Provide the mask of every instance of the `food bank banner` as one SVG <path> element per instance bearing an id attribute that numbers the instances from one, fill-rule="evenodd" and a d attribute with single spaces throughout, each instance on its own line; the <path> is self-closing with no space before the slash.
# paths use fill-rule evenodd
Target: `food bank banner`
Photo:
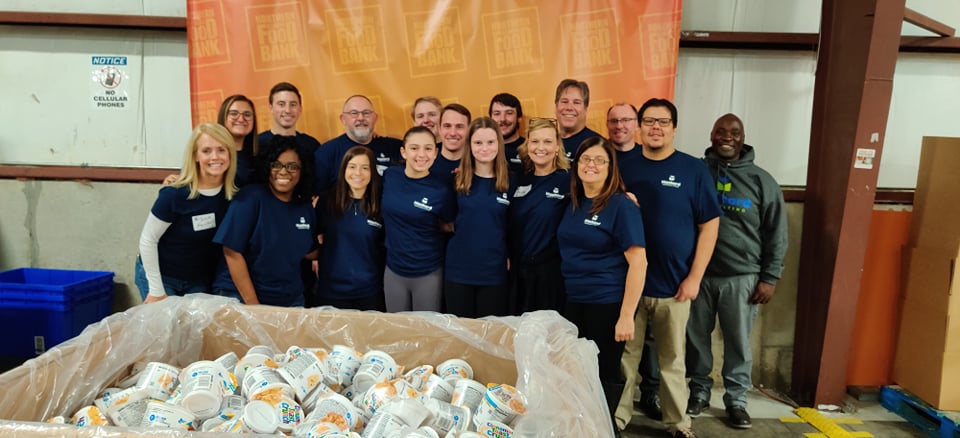
<path id="1" fill-rule="evenodd" d="M 561 0 L 372 0 L 187 0 L 193 124 L 214 120 L 221 101 L 231 94 L 244 94 L 255 102 L 260 131 L 269 129 L 268 93 L 275 82 L 293 82 L 301 91 L 303 110 L 297 129 L 324 141 L 344 132 L 338 118 L 345 99 L 354 94 L 368 95 L 380 117 L 375 130 L 382 135 L 400 136 L 412 125 L 411 110 L 414 99 L 427 95 L 438 97 L 444 104 L 456 102 L 467 106 L 475 117 L 487 114 L 490 97 L 504 91 L 519 97 L 526 117 L 554 117 L 555 86 L 565 77 L 585 81 L 591 86 L 587 126 L 604 134 L 606 110 L 615 102 L 628 102 L 637 106 L 650 97 L 673 97 L 681 14 L 681 0 Z"/>

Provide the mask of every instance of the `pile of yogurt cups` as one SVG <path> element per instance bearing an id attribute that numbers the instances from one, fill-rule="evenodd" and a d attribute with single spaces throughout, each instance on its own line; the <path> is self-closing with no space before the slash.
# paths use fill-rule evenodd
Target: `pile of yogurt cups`
<path id="1" fill-rule="evenodd" d="M 69 419 L 55 417 L 47 421 L 73 424 L 80 427 L 108 425 L 223 432 L 273 434 L 317 438 L 431 438 L 512 437 L 515 421 L 526 412 L 526 399 L 515 387 L 505 384 L 483 384 L 475 380 L 472 367 L 465 360 L 453 358 L 436 365 L 421 365 L 406 371 L 385 351 L 370 350 L 362 354 L 348 346 L 336 345 L 330 350 L 292 346 L 283 354 L 263 345 L 251 347 L 242 358 L 231 352 L 216 359 L 195 362 L 183 368 L 160 362 L 134 364 L 131 376 L 108 388 L 90 405 L 80 409 Z"/>

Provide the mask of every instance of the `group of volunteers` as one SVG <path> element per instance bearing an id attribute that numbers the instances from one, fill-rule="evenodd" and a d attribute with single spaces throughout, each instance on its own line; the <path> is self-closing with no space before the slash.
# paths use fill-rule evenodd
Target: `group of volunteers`
<path id="1" fill-rule="evenodd" d="M 746 144 L 743 123 L 735 114 L 719 116 L 710 132 L 710 144 L 701 160 L 674 148 L 678 111 L 671 101 L 652 97 L 637 108 L 628 103 L 616 103 L 607 110 L 607 138 L 585 126 L 591 91 L 585 82 L 565 78 L 556 88 L 554 118 L 525 117 L 519 98 L 506 92 L 492 96 L 488 117 L 473 118 L 467 107 L 428 96 L 417 98 L 411 110 L 413 125 L 400 140 L 376 133 L 377 113 L 370 99 L 359 94 L 346 99 L 339 117 L 346 133 L 323 143 L 297 129 L 303 100 L 296 86 L 282 81 L 270 89 L 271 128 L 258 133 L 254 102 L 240 94 L 223 101 L 216 122 L 197 125 L 187 143 L 180 174 L 168 177 L 147 217 L 140 239 L 135 279 L 146 304 L 176 294 L 207 293 L 237 298 L 241 303 L 388 311 L 437 311 L 472 318 L 555 309 L 598 347 L 599 376 L 617 434 L 630 423 L 639 379 L 641 411 L 662 422 L 673 436 L 694 438 L 691 419 L 709 407 L 712 365 L 711 335 L 718 317 L 724 338 L 723 399 L 730 427 L 749 428 L 745 394 L 752 387 L 750 333 L 759 306 L 771 300 L 787 246 L 785 209 L 781 189 L 772 176 L 754 163 L 755 149 Z"/>

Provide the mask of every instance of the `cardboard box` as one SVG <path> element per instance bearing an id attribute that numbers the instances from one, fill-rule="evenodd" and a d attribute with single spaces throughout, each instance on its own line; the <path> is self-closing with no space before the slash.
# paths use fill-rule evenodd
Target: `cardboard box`
<path id="1" fill-rule="evenodd" d="M 910 246 L 925 247 L 957 248 L 960 244 L 960 221 L 956 221 L 960 214 L 960 150 L 960 138 L 944 137 L 923 137 L 917 183 L 914 198 L 913 219 L 909 241 Z"/>
<path id="2" fill-rule="evenodd" d="M 473 365 L 477 381 L 514 384 L 527 398 L 528 412 L 516 423 L 515 437 L 554 436 L 612 436 L 612 427 L 599 382 L 595 343 L 577 337 L 576 327 L 553 312 L 534 312 L 523 316 L 474 320 L 424 312 L 395 314 L 317 309 L 290 309 L 265 306 L 245 306 L 220 297 L 194 296 L 187 298 L 172 297 L 158 303 L 137 306 L 88 327 L 80 336 L 64 343 L 41 356 L 1 375 L 0 382 L 4 395 L 0 400 L 0 436 L 140 436 L 136 431 L 117 428 L 101 431 L 91 428 L 35 423 L 57 415 L 69 418 L 77 409 L 90 404 L 100 391 L 127 375 L 131 366 L 137 361 L 161 361 L 180 366 L 202 359 L 212 359 L 231 350 L 241 356 L 253 345 L 265 344 L 284 352 L 291 345 L 328 348 L 343 343 L 362 351 L 376 348 L 390 353 L 406 369 L 421 364 L 437 364 L 452 357 L 463 358 Z M 192 435 L 169 432 L 169 436 Z"/>
<path id="3" fill-rule="evenodd" d="M 907 269 L 905 277 L 905 288 L 898 341 L 893 373 L 893 378 L 895 382 L 939 410 L 960 410 L 960 283 L 960 270 L 957 263 L 960 247 L 950 250 L 931 247 L 905 248 Z"/>

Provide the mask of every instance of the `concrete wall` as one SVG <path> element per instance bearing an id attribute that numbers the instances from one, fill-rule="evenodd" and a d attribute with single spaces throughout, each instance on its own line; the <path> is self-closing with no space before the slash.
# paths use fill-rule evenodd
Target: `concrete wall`
<path id="1" fill-rule="evenodd" d="M 34 181 L 0 180 L 0 247 L 0 271 L 21 267 L 35 267 L 111 271 L 115 273 L 114 311 L 121 311 L 141 302 L 139 294 L 134 284 L 133 275 L 139 235 L 147 214 L 155 199 L 159 186 L 155 184 L 99 183 L 63 181 Z"/>

